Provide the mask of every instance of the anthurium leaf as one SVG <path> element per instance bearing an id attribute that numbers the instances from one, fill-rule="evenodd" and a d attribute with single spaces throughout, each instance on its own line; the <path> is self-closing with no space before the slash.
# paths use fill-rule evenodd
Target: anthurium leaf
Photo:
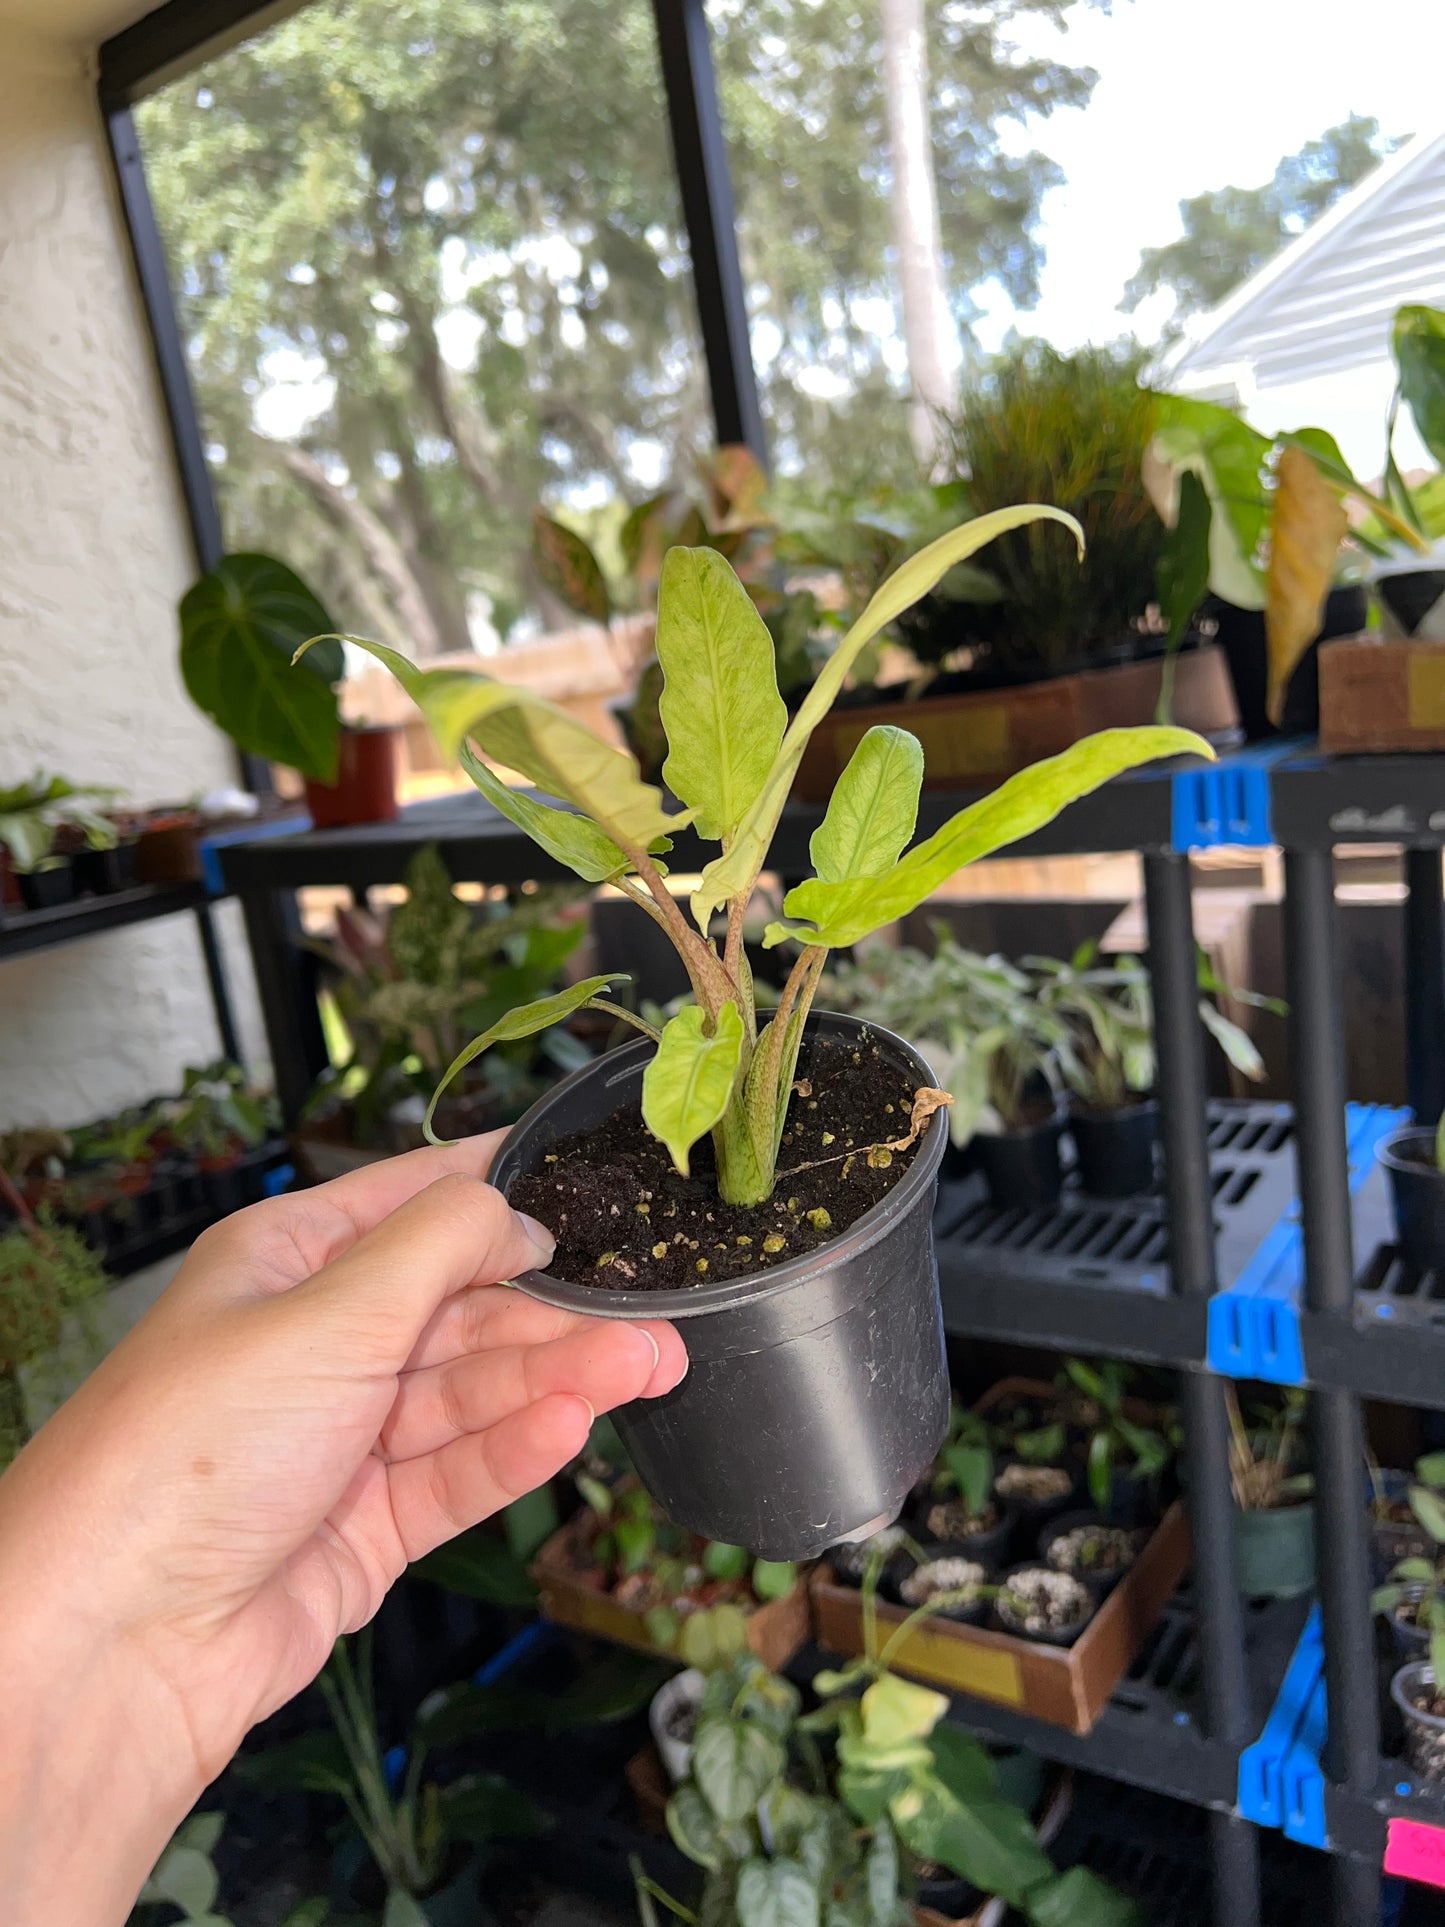
<path id="1" fill-rule="evenodd" d="M 996 790 L 958 814 L 879 877 L 830 882 L 817 877 L 790 890 L 783 906 L 789 918 L 809 921 L 806 942 L 832 947 L 849 946 L 920 905 L 960 868 L 1037 831 L 1070 804 L 1122 772 L 1164 757 L 1190 753 L 1213 759 L 1214 753 L 1200 737 L 1186 730 L 1158 727 L 1102 731 L 1008 779 Z M 776 924 L 764 940 L 773 943 Z"/>
<path id="2" fill-rule="evenodd" d="M 697 1005 L 687 1005 L 666 1023 L 657 1051 L 643 1072 L 642 1111 L 647 1128 L 667 1147 L 680 1174 L 688 1175 L 690 1147 L 723 1117 L 736 1082 L 743 1045 L 743 1023 L 736 1003 L 724 1004 L 711 1035 L 705 1034 L 705 1015 Z"/>
<path id="3" fill-rule="evenodd" d="M 1171 645 L 1176 645 L 1184 635 L 1188 622 L 1206 595 L 1209 587 L 1212 510 L 1207 490 L 1194 472 L 1187 470 L 1181 475 L 1176 520 L 1166 537 L 1156 568 L 1156 591 Z"/>
<path id="4" fill-rule="evenodd" d="M 442 1143 L 432 1133 L 431 1122 L 438 1102 L 453 1078 L 493 1044 L 530 1036 L 564 1020 L 615 983 L 629 981 L 624 975 L 601 975 L 590 977 L 552 995 L 511 1010 L 466 1046 L 450 1064 L 432 1097 L 422 1126 L 429 1142 Z"/>
<path id="5" fill-rule="evenodd" d="M 606 882 L 631 869 L 631 863 L 618 846 L 588 818 L 539 802 L 527 792 L 516 790 L 502 781 L 465 742 L 457 755 L 461 767 L 488 801 L 550 855 L 590 883 Z"/>
<path id="6" fill-rule="evenodd" d="M 829 883 L 880 875 L 890 869 L 913 836 L 924 769 L 922 746 L 912 734 L 893 726 L 874 726 L 867 731 L 838 779 L 822 823 L 810 839 L 810 855 L 817 875 Z"/>
<path id="7" fill-rule="evenodd" d="M 189 589 L 179 604 L 180 666 L 188 693 L 201 709 L 244 750 L 291 767 L 326 783 L 335 780 L 340 729 L 337 699 L 329 685 L 343 674 L 344 656 L 334 637 L 317 647 L 300 676 L 289 667 L 292 656 L 307 639 L 333 630 L 331 618 L 302 580 L 281 563 L 261 554 L 228 555 Z"/>
<path id="8" fill-rule="evenodd" d="M 927 1737 L 948 1710 L 948 1701 L 945 1696 L 893 1674 L 884 1674 L 867 1689 L 861 1700 L 864 1734 L 869 1747 L 885 1749 Z"/>
<path id="9" fill-rule="evenodd" d="M 781 744 L 788 714 L 777 687 L 774 645 L 765 623 L 729 563 L 712 549 L 673 547 L 664 559 L 658 605 L 656 648 L 665 678 L 659 706 L 670 750 L 662 774 L 676 796 L 695 811 L 698 833 L 711 839 L 728 839 L 757 797 Z"/>
<path id="10" fill-rule="evenodd" d="M 715 1871 L 722 1860 L 718 1826 L 706 1801 L 695 1786 L 685 1783 L 675 1791 L 669 1800 L 666 1813 L 668 1831 L 675 1845 L 692 1861 L 710 1871 Z"/>
<path id="11" fill-rule="evenodd" d="M 744 1862 L 738 1873 L 736 1904 L 739 1927 L 819 1927 L 820 1906 L 818 1885 L 799 1861 L 781 1858 L 770 1861 L 754 1858 Z"/>
<path id="12" fill-rule="evenodd" d="M 917 1855 L 940 1863 L 989 1894 L 999 1894 L 1012 1905 L 1021 1905 L 1030 1889 L 1052 1876 L 1055 1870 L 1037 1842 L 1031 1822 L 1020 1808 L 999 1798 L 958 1801 L 931 1775 L 923 1775 L 892 1803 L 890 1812 L 902 1840 Z"/>
<path id="13" fill-rule="evenodd" d="M 1412 414 L 1419 436 L 1437 463 L 1445 467 L 1445 311 L 1409 303 L 1396 312 L 1393 331 L 1393 347 L 1398 370 L 1401 395 Z"/>
<path id="14" fill-rule="evenodd" d="M 785 1757 L 781 1742 L 775 1735 L 753 1722 L 723 1717 L 701 1719 L 695 1732 L 692 1763 L 693 1780 L 722 1825 L 731 1825 L 746 1818 L 783 1770 Z"/>
<path id="15" fill-rule="evenodd" d="M 1033 1927 L 1144 1927 L 1145 1917 L 1136 1903 L 1110 1886 L 1086 1867 L 1074 1867 L 1043 1882 L 1028 1893 L 1024 1911 Z"/>
<path id="16" fill-rule="evenodd" d="M 1339 548 L 1348 529 L 1348 514 L 1339 491 L 1324 479 L 1313 457 L 1299 446 L 1285 446 L 1278 457 L 1266 581 L 1265 617 L 1268 672 L 1267 708 L 1272 721 L 1280 722 L 1288 682 L 1308 646 L 1320 632 Z"/>
<path id="17" fill-rule="evenodd" d="M 1213 403 L 1182 396 L 1160 395 L 1156 400 L 1158 426 L 1144 471 L 1162 519 L 1172 527 L 1176 519 L 1179 476 L 1186 470 L 1196 473 L 1206 489 L 1211 506 L 1209 587 L 1238 608 L 1262 610 L 1265 599 L 1263 573 L 1257 559 L 1269 517 L 1269 499 L 1262 477 L 1271 442 L 1236 414 Z"/>
<path id="18" fill-rule="evenodd" d="M 936 539 L 905 562 L 883 584 L 828 659 L 786 731 L 777 756 L 761 790 L 728 849 L 706 867 L 690 905 L 699 927 L 705 931 L 715 908 L 750 889 L 765 858 L 801 759 L 814 729 L 831 708 L 860 652 L 893 620 L 931 590 L 954 565 L 965 560 L 1001 534 L 1041 519 L 1055 520 L 1071 530 L 1083 555 L 1083 534 L 1072 517 L 1050 506 L 1027 504 L 982 515 Z"/>
<path id="19" fill-rule="evenodd" d="M 533 563 L 542 585 L 573 611 L 587 619 L 605 625 L 611 617 L 611 604 L 605 577 L 593 551 L 582 536 L 539 510 L 532 517 L 531 550 Z"/>

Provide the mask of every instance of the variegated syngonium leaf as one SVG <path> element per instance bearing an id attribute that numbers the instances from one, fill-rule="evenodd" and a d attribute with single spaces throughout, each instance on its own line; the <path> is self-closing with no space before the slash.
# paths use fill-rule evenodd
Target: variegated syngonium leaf
<path id="1" fill-rule="evenodd" d="M 1074 518 L 1050 505 L 1025 504 L 980 516 L 932 542 L 902 564 L 877 591 L 824 666 L 790 724 L 760 792 L 742 820 L 727 850 L 704 869 L 698 890 L 691 899 L 692 914 L 704 932 L 714 911 L 732 898 L 749 894 L 765 859 L 795 775 L 813 730 L 829 711 L 858 655 L 887 625 L 935 587 L 948 571 L 1006 532 L 1038 520 L 1055 520 L 1072 532 L 1082 556 L 1084 534 Z"/>
<path id="2" fill-rule="evenodd" d="M 504 684 L 468 670 L 423 670 L 397 651 L 365 638 L 343 637 L 368 653 L 390 670 L 421 711 L 445 760 L 456 761 L 463 741 L 470 736 L 489 757 L 529 778 L 541 789 L 576 806 L 618 845 L 641 850 L 691 821 L 692 811 L 669 817 L 663 812 L 661 791 L 641 780 L 634 757 L 604 742 L 562 710 L 523 687 Z"/>
<path id="3" fill-rule="evenodd" d="M 583 980 L 557 993 L 511 1010 L 464 1048 L 451 1063 L 437 1087 L 428 1106 L 423 1125 L 424 1134 L 434 1145 L 448 1142 L 434 1136 L 432 1120 L 439 1101 L 454 1078 L 493 1044 L 521 1039 L 535 1034 L 565 1020 L 607 990 L 613 983 L 630 981 L 625 975 L 598 975 Z"/>
<path id="4" fill-rule="evenodd" d="M 665 556 L 659 597 L 656 648 L 665 679 L 659 706 L 670 750 L 662 774 L 675 795 L 695 811 L 698 831 L 710 839 L 727 840 L 756 799 L 776 756 L 786 723 L 786 708 L 777 689 L 774 643 L 759 613 L 728 562 L 712 549 L 675 547 Z"/>
<path id="5" fill-rule="evenodd" d="M 724 1003 L 711 1034 L 705 1031 L 705 1014 L 696 1004 L 684 1006 L 665 1026 L 658 1049 L 643 1073 L 642 1114 L 648 1129 L 666 1146 L 679 1173 L 688 1176 L 690 1148 L 721 1120 L 730 1100 L 741 1063 L 744 1033 L 741 1015 L 735 1002 Z"/>
<path id="6" fill-rule="evenodd" d="M 838 780 L 822 823 L 810 839 L 810 855 L 818 877 L 828 882 L 881 875 L 893 865 L 914 834 L 924 767 L 923 749 L 917 738 L 896 726 L 874 726 L 867 731 Z"/>
<path id="7" fill-rule="evenodd" d="M 793 888 L 785 899 L 784 911 L 796 924 L 771 923 L 764 939 L 768 947 L 792 935 L 808 944 L 844 948 L 919 906 L 959 869 L 1039 830 L 1071 803 L 1122 772 L 1151 761 L 1180 754 L 1195 754 L 1213 760 L 1214 752 L 1204 740 L 1186 729 L 1153 727 L 1104 731 L 1081 741 L 1063 753 L 1024 770 L 963 811 L 880 875 L 831 880 L 818 877 Z"/>

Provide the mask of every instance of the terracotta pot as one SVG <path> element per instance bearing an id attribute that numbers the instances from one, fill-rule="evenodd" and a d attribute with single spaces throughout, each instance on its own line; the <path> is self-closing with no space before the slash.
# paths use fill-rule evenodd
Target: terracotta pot
<path id="1" fill-rule="evenodd" d="M 308 778 L 305 783 L 307 805 L 315 828 L 324 829 L 392 820 L 397 814 L 397 747 L 402 733 L 397 725 L 341 730 L 336 783 L 327 786 Z"/>

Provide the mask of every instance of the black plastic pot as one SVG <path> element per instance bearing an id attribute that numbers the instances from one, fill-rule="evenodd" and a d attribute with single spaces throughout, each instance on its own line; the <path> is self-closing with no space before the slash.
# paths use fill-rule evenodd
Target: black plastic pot
<path id="1" fill-rule="evenodd" d="M 133 887 L 136 881 L 136 842 L 127 840 L 105 850 L 83 849 L 74 854 L 72 862 L 77 890 L 100 894 L 113 894 Z"/>
<path id="2" fill-rule="evenodd" d="M 1158 1104 L 1152 1097 L 1110 1112 L 1091 1111 L 1080 1107 L 1071 1108 L 1070 1127 L 1077 1155 L 1079 1179 L 1084 1191 L 1097 1198 L 1129 1198 L 1151 1191 L 1155 1181 L 1155 1147 L 1158 1137 Z"/>
<path id="3" fill-rule="evenodd" d="M 1380 1145 L 1377 1155 L 1389 1178 L 1393 1201 L 1398 1243 L 1405 1259 L 1424 1272 L 1445 1266 L 1445 1175 L 1434 1164 L 1435 1133 L 1411 1127 L 1393 1134 Z"/>
<path id="4" fill-rule="evenodd" d="M 936 1617 L 963 1624 L 979 1624 L 988 1613 L 992 1601 L 986 1595 L 937 1611 Z M 923 1562 L 914 1571 L 955 1558 L 963 1558 L 983 1568 L 984 1576 L 981 1586 L 993 1584 L 993 1568 L 988 1562 L 976 1558 L 972 1551 L 960 1552 L 940 1550 L 937 1556 Z M 909 1612 L 915 1610 L 923 1602 L 908 1599 L 903 1587 L 913 1573 L 905 1572 L 891 1579 L 886 1597 Z"/>
<path id="5" fill-rule="evenodd" d="M 1436 556 L 1433 566 L 1413 567 L 1407 564 L 1383 567 L 1373 573 L 1372 584 L 1384 611 L 1386 632 L 1410 639 L 1419 634 L 1425 639 L 1441 640 L 1441 624 L 1445 622 L 1445 567 Z"/>
<path id="6" fill-rule="evenodd" d="M 1066 1488 L 1054 1496 L 1031 1499 L 1012 1491 L 1005 1495 L 1005 1502 L 1014 1508 L 1016 1522 L 1015 1543 L 1017 1557 L 1026 1556 L 1032 1552 L 1037 1542 L 1038 1533 L 1046 1523 L 1071 1510 L 1076 1509 L 1079 1493 L 1078 1483 L 1070 1468 L 1061 1466 L 1033 1467 L 1020 1460 L 1001 1467 L 995 1479 L 995 1497 L 999 1496 L 997 1489 L 999 1480 L 1015 1463 L 1029 1470 L 1061 1471 L 1071 1481 Z"/>
<path id="7" fill-rule="evenodd" d="M 1215 598 L 1206 603 L 1204 613 L 1217 623 L 1217 641 L 1225 651 L 1246 740 L 1257 741 L 1280 735 L 1313 735 L 1319 731 L 1318 646 L 1323 642 L 1361 632 L 1368 617 L 1368 595 L 1361 585 L 1349 585 L 1332 590 L 1327 599 L 1321 632 L 1298 663 L 1287 688 L 1281 724 L 1277 729 L 1266 712 L 1267 654 L 1263 611 L 1243 610 Z"/>
<path id="8" fill-rule="evenodd" d="M 979 1165 L 985 1175 L 992 1200 L 1000 1208 L 1045 1209 L 1057 1203 L 1061 1192 L 1063 1176 L 1060 1152 L 1063 1118 L 1057 1114 L 1037 1126 L 995 1134 L 978 1133 L 973 1140 Z"/>
<path id="9" fill-rule="evenodd" d="M 594 1316 L 682 1319 L 690 1363 L 683 1382 L 667 1396 L 625 1405 L 613 1418 L 642 1482 L 671 1518 L 698 1533 L 772 1559 L 804 1559 L 894 1519 L 948 1433 L 950 1398 L 932 1234 L 932 1208 L 947 1126 L 937 1113 L 897 1188 L 824 1248 L 757 1276 L 693 1290 L 645 1292 L 591 1288 L 532 1271 L 514 1282 L 542 1302 Z M 642 1074 L 655 1046 L 643 1039 L 575 1072 L 540 1100 L 510 1134 L 493 1169 L 492 1180 L 505 1194 L 514 1179 L 537 1170 L 557 1138 L 597 1126 L 619 1109 L 639 1102 Z M 827 1013 L 813 1017 L 807 1034 L 854 1042 L 865 1032 L 887 1060 L 922 1086 L 937 1082 L 924 1060 L 902 1040 L 850 1017 Z"/>
<path id="10" fill-rule="evenodd" d="M 1015 1531 L 1018 1516 L 1015 1508 L 995 1497 L 993 1502 L 997 1516 L 993 1526 L 971 1533 L 953 1532 L 940 1535 L 929 1531 L 926 1516 L 935 1505 L 947 1502 L 944 1496 L 926 1496 L 920 1507 L 914 1536 L 928 1549 L 933 1557 L 959 1556 L 979 1561 L 995 1568 L 1005 1561 L 1008 1545 Z"/>
<path id="11" fill-rule="evenodd" d="M 1017 1638 L 1063 1647 L 1071 1646 L 1090 1622 L 1097 1608 L 1097 1596 L 1081 1581 L 1077 1581 L 1088 1603 L 1087 1608 L 1066 1626 L 1027 1631 L 1005 1608 L 1002 1597 L 995 1601 L 994 1616 L 997 1624 L 1006 1632 Z M 1000 1583 L 1003 1588 L 1023 1574 L 1045 1570 L 1055 1579 L 1062 1576 L 1045 1567 L 1035 1560 L 1014 1568 L 1004 1576 Z"/>
<path id="12" fill-rule="evenodd" d="M 75 883 L 73 870 L 68 860 L 46 868 L 18 873 L 18 882 L 23 900 L 27 908 L 33 911 L 57 907 L 71 901 L 74 895 Z"/>
<path id="13" fill-rule="evenodd" d="M 1041 1561 L 1056 1570 L 1068 1571 L 1098 1597 L 1102 1598 L 1123 1579 L 1137 1558 L 1140 1547 L 1136 1545 L 1133 1556 L 1126 1564 L 1106 1570 L 1091 1568 L 1070 1569 L 1057 1565 L 1050 1555 L 1055 1541 L 1079 1527 L 1128 1530 L 1134 1528 L 1117 1528 L 1115 1522 L 1092 1510 L 1085 1510 L 1060 1516 L 1045 1527 L 1039 1536 L 1038 1553 Z"/>

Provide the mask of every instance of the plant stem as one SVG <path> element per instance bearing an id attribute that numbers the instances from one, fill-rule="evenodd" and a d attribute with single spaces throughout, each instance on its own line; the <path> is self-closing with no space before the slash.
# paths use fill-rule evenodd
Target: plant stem
<path id="1" fill-rule="evenodd" d="M 726 1001 L 741 1001 L 738 989 L 711 947 L 689 924 L 646 851 L 639 847 L 623 847 L 653 901 L 686 968 L 698 999 L 709 1018 L 715 1019 Z"/>
<path id="2" fill-rule="evenodd" d="M 596 997 L 589 1000 L 585 1008 L 596 1009 L 612 1015 L 644 1033 L 654 1041 L 660 1043 L 662 1033 L 647 1020 L 606 998 Z"/>

